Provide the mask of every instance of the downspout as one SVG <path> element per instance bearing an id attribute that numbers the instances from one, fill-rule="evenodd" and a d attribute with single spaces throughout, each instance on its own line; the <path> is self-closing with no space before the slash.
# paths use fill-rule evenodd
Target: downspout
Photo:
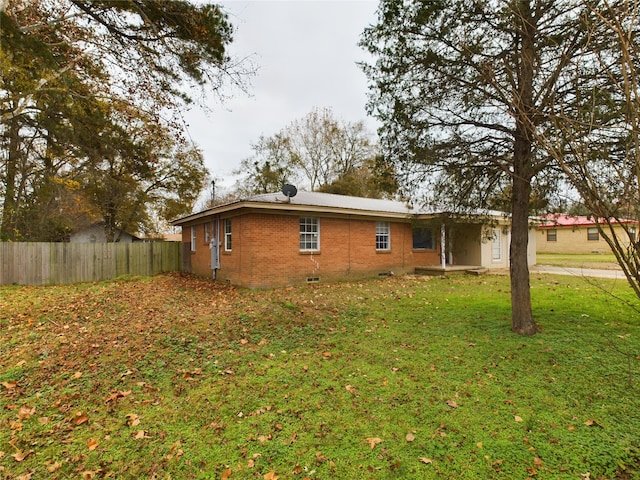
<path id="1" fill-rule="evenodd" d="M 440 232 L 441 238 L 441 254 L 440 252 L 441 264 L 442 268 L 445 269 L 446 267 L 446 230 L 444 222 L 441 226 Z"/>
<path id="2" fill-rule="evenodd" d="M 213 277 L 215 281 L 217 275 L 217 271 L 220 267 L 220 243 L 221 245 L 220 236 L 220 218 L 219 214 L 216 218 L 216 246 L 215 244 L 216 252 L 216 258 L 217 262 L 213 271 Z"/>

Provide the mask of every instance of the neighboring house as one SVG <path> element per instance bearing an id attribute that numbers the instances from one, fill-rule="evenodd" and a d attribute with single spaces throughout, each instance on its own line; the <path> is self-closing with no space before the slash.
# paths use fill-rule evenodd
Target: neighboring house
<path id="1" fill-rule="evenodd" d="M 300 192 L 291 199 L 281 193 L 264 194 L 222 205 L 175 220 L 171 224 L 181 226 L 187 262 L 186 268 L 194 273 L 250 288 L 284 286 L 303 283 L 322 282 L 383 275 L 413 273 L 418 269 L 437 274 L 450 270 L 502 269 L 508 267 L 510 233 L 509 220 L 497 212 L 490 217 L 482 216 L 458 218 L 448 214 L 414 210 L 401 202 L 345 196 L 313 192 Z M 530 265 L 535 263 L 535 228 L 530 235 Z"/>
<path id="2" fill-rule="evenodd" d="M 611 253 L 611 249 L 599 232 L 597 224 L 593 217 L 585 216 L 576 216 L 565 214 L 552 214 L 543 217 L 544 222 L 538 225 L 538 238 L 536 242 L 538 253 L 557 253 L 578 254 L 601 253 Z M 628 220 L 623 220 L 614 224 L 615 235 L 619 239 L 628 239 L 629 245 L 637 240 L 638 221 Z M 604 224 L 604 218 L 597 223 Z"/>
<path id="3" fill-rule="evenodd" d="M 107 243 L 104 227 L 104 224 L 100 223 L 96 223 L 78 231 L 74 231 L 70 236 L 69 241 L 73 243 Z M 129 243 L 143 241 L 138 237 L 126 232 L 122 232 L 119 239 L 119 243 Z M 116 238 L 117 238 L 121 231 L 116 231 Z"/>

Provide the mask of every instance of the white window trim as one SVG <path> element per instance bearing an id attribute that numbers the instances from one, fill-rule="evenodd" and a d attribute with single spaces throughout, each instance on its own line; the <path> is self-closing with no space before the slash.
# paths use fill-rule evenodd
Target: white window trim
<path id="1" fill-rule="evenodd" d="M 225 251 L 229 252 L 232 251 L 232 232 L 233 230 L 232 223 L 231 219 L 225 219 L 224 222 L 224 243 Z M 229 226 L 229 232 L 227 232 L 227 223 Z"/>
<path id="2" fill-rule="evenodd" d="M 377 251 L 388 251 L 391 249 L 390 240 L 390 234 L 391 230 L 390 226 L 390 222 L 386 221 L 376 221 L 376 231 L 375 242 Z M 384 243 L 387 245 L 383 247 L 379 247 L 379 236 L 382 244 L 384 239 Z"/>
<path id="3" fill-rule="evenodd" d="M 316 228 L 316 232 L 305 232 L 299 231 L 299 236 L 300 252 L 316 252 L 320 251 L 320 219 L 317 217 L 300 217 L 299 222 L 299 228 L 301 225 L 302 220 L 305 220 L 305 224 L 310 225 L 315 224 Z M 302 243 L 302 234 L 309 235 L 315 235 L 315 248 L 303 248 Z M 314 221 L 313 223 L 307 223 L 308 219 Z"/>
<path id="4" fill-rule="evenodd" d="M 196 250 L 196 226 L 192 226 L 191 229 L 191 243 L 190 248 L 191 252 L 195 252 Z"/>
<path id="5" fill-rule="evenodd" d="M 208 222 L 204 224 L 204 238 L 205 244 L 209 244 L 211 239 L 211 233 L 210 235 L 211 226 Z"/>

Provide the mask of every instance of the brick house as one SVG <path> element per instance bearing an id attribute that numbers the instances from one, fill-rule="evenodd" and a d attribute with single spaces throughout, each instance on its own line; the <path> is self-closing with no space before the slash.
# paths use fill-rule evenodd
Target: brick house
<path id="1" fill-rule="evenodd" d="M 598 224 L 606 224 L 603 218 L 597 223 L 593 217 L 585 216 L 577 216 L 565 214 L 551 214 L 543 217 L 544 222 L 538 226 L 538 238 L 536 242 L 538 253 L 561 253 L 570 254 L 611 253 L 611 249 L 599 233 Z M 615 236 L 619 239 L 629 238 L 629 244 L 637 240 L 638 221 L 632 220 L 623 220 L 614 223 Z"/>
<path id="2" fill-rule="evenodd" d="M 501 214 L 461 219 L 445 214 L 414 210 L 402 202 L 354 197 L 314 192 L 300 192 L 290 198 L 281 193 L 264 194 L 218 206 L 172 221 L 172 225 L 181 226 L 185 257 L 185 270 L 243 287 L 259 288 L 316 282 L 326 282 L 383 275 L 413 273 L 419 268 L 437 275 L 449 270 L 500 269 L 508 267 L 509 235 L 509 221 Z M 535 244 L 531 246 L 530 263 L 535 263 Z M 530 240 L 535 242 L 535 231 Z"/>

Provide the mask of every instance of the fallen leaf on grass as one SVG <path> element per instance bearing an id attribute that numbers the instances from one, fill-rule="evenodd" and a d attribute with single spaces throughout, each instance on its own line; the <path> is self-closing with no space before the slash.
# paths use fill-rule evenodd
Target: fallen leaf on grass
<path id="1" fill-rule="evenodd" d="M 345 389 L 350 393 L 355 396 L 358 396 L 356 388 L 350 385 L 346 385 Z"/>
<path id="2" fill-rule="evenodd" d="M 383 442 L 384 441 L 380 438 L 376 437 L 368 437 L 370 438 L 366 438 L 366 442 L 369 444 L 371 449 L 374 449 L 376 445 Z"/>
<path id="3" fill-rule="evenodd" d="M 232 471 L 231 469 L 228 469 L 224 470 L 221 476 L 221 480 L 228 480 L 232 473 Z"/>
<path id="4" fill-rule="evenodd" d="M 17 386 L 17 382 L 15 381 L 10 381 L 8 382 L 2 382 L 2 386 L 7 389 L 10 390 L 15 389 Z"/>
<path id="5" fill-rule="evenodd" d="M 276 480 L 280 477 L 273 471 L 271 471 L 264 475 L 263 478 L 265 480 Z"/>
<path id="6" fill-rule="evenodd" d="M 105 399 L 104 403 L 107 404 L 113 401 L 115 401 L 121 398 L 124 398 L 128 396 L 132 393 L 130 389 L 129 391 L 121 391 L 113 392 Z"/>
<path id="7" fill-rule="evenodd" d="M 408 442 L 413 442 L 415 440 L 415 436 L 411 433 L 409 433 L 405 436 L 405 440 Z"/>
<path id="8" fill-rule="evenodd" d="M 134 438 L 137 439 L 142 439 L 149 438 L 149 437 L 146 431 L 144 430 L 140 430 L 135 434 Z"/>
<path id="9" fill-rule="evenodd" d="M 96 449 L 99 445 L 98 441 L 94 438 L 89 438 L 91 439 L 87 440 L 87 446 L 90 452 Z"/>
<path id="10" fill-rule="evenodd" d="M 132 413 L 125 416 L 128 418 L 127 423 L 128 426 L 136 426 L 140 424 L 140 420 L 138 415 Z"/>
<path id="11" fill-rule="evenodd" d="M 515 415 L 514 418 L 515 421 L 518 422 L 523 422 L 523 419 L 519 416 Z"/>
<path id="12" fill-rule="evenodd" d="M 453 400 L 449 400 L 445 403 L 448 403 L 446 404 L 452 408 L 458 408 L 458 403 Z"/>
<path id="13" fill-rule="evenodd" d="M 29 452 L 25 452 L 19 451 L 14 454 L 12 454 L 12 456 L 16 462 L 21 462 L 27 458 L 27 457 L 35 451 L 32 450 L 27 451 Z"/>
<path id="14" fill-rule="evenodd" d="M 18 418 L 21 420 L 30 418 L 33 414 L 35 414 L 36 409 L 33 407 L 24 406 L 26 407 L 21 407 L 18 412 Z"/>
<path id="15" fill-rule="evenodd" d="M 425 457 L 421 457 L 419 458 L 420 462 L 427 464 L 431 464 L 434 462 L 430 459 Z"/>
<path id="16" fill-rule="evenodd" d="M 22 431 L 23 425 L 23 423 L 19 421 L 9 421 L 9 425 L 11 430 L 15 432 Z"/>
<path id="17" fill-rule="evenodd" d="M 77 426 L 79 426 L 87 422 L 88 422 L 89 418 L 87 414 L 82 412 L 76 412 L 72 420 L 72 423 Z"/>
<path id="18" fill-rule="evenodd" d="M 58 462 L 57 461 L 52 464 L 47 466 L 47 471 L 51 473 L 52 473 L 59 469 L 62 465 Z"/>

